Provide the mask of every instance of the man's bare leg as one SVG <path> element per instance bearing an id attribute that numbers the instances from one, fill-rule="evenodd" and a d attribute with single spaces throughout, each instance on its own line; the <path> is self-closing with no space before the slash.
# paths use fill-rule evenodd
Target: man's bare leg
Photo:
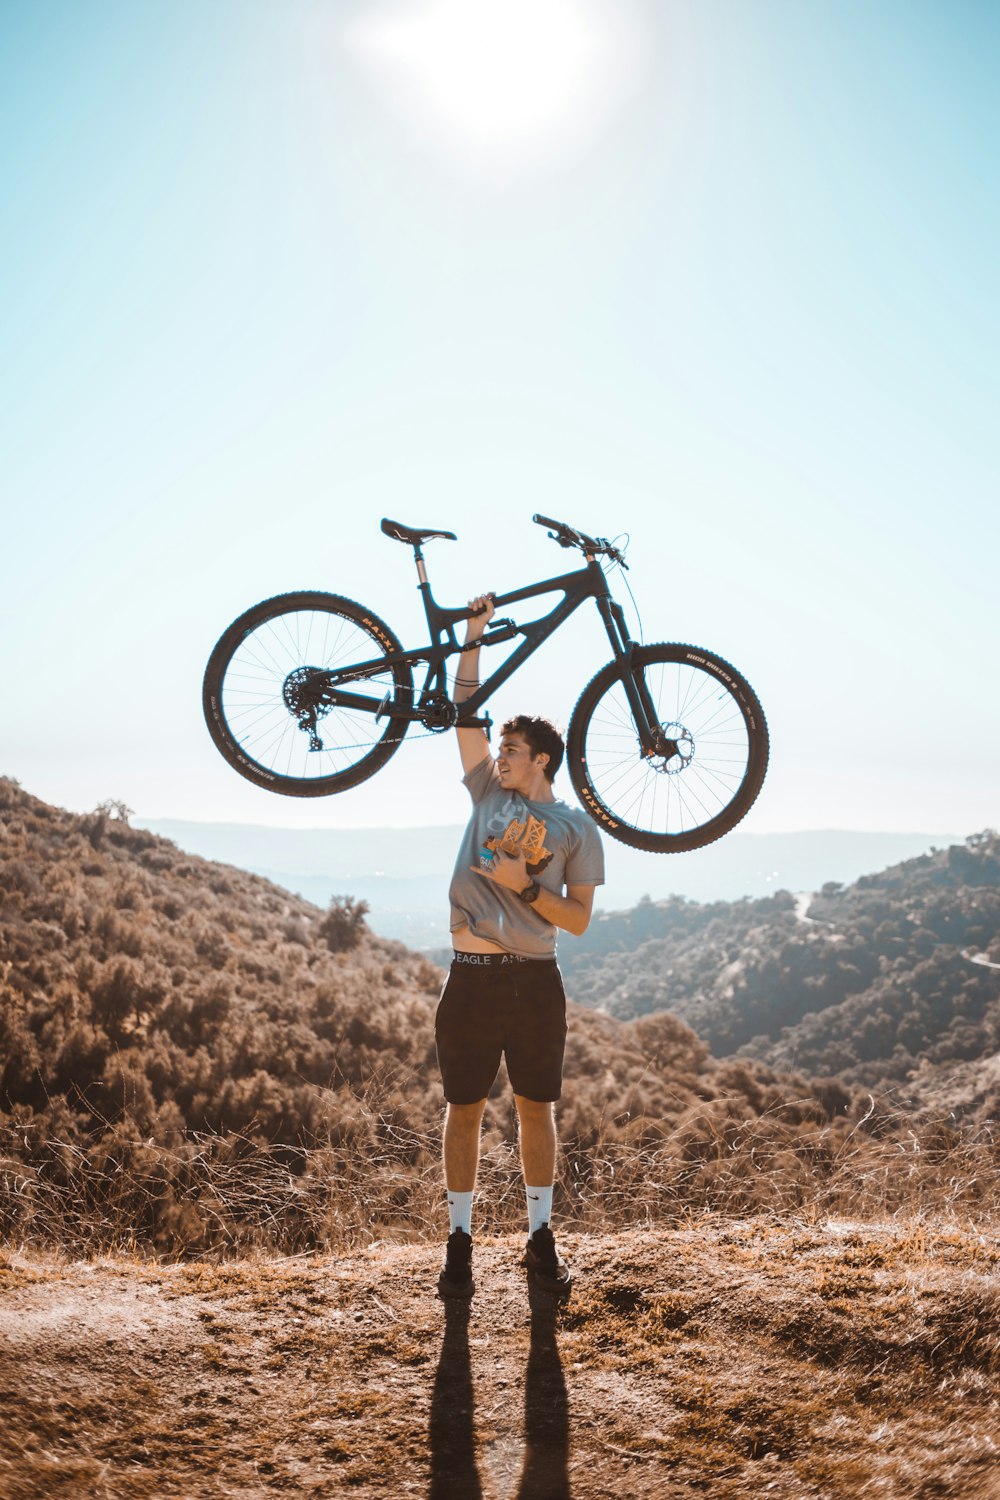
<path id="1" fill-rule="evenodd" d="M 526 1184 L 550 1186 L 554 1183 L 557 1142 L 553 1104 L 530 1100 L 515 1094 L 515 1103 L 518 1111 L 521 1160 Z"/>
<path id="2" fill-rule="evenodd" d="M 486 1103 L 484 1099 L 469 1105 L 448 1104 L 443 1137 L 443 1154 L 446 1186 L 450 1191 L 464 1193 L 474 1191 L 479 1157 L 481 1123 Z"/>

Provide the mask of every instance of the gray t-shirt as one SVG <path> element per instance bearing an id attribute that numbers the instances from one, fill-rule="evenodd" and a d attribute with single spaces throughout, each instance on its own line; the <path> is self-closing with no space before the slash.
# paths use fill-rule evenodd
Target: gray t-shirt
<path id="1" fill-rule="evenodd" d="M 461 843 L 450 889 L 452 931 L 467 925 L 472 934 L 500 945 L 506 951 L 529 958 L 551 958 L 555 954 L 557 929 L 515 893 L 473 872 L 472 866 L 490 864 L 498 847 L 511 852 L 520 838 L 527 857 L 527 869 L 540 886 L 561 895 L 568 884 L 597 885 L 604 883 L 603 849 L 596 826 L 584 812 L 561 801 L 533 802 L 502 788 L 494 760 L 489 755 L 463 778 L 473 800 L 473 811 Z"/>

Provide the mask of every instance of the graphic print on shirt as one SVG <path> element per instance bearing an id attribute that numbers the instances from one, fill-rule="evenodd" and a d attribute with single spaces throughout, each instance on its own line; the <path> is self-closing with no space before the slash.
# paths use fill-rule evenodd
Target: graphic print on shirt
<path id="1" fill-rule="evenodd" d="M 485 841 L 485 850 L 489 850 L 491 857 L 497 850 L 513 855 L 524 852 L 528 872 L 534 876 L 543 870 L 552 860 L 552 852 L 545 847 L 547 828 L 545 822 L 528 813 L 526 819 L 519 819 L 516 815 L 510 818 L 502 833 L 488 835 Z"/>

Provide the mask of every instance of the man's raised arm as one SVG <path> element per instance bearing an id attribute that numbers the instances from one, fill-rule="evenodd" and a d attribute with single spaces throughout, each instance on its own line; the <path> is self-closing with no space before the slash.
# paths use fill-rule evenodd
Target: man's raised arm
<path id="1" fill-rule="evenodd" d="M 492 594 L 483 594 L 469 601 L 469 608 L 478 612 L 467 620 L 466 645 L 476 644 L 459 656 L 454 688 L 454 701 L 459 704 L 471 696 L 479 685 L 479 642 L 495 610 Z M 457 734 L 463 770 L 467 775 L 490 754 L 485 730 L 477 728 L 458 728 Z"/>

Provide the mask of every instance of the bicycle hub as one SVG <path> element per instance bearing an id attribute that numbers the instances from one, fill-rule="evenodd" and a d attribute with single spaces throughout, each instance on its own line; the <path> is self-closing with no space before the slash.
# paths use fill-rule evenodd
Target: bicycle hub
<path id="1" fill-rule="evenodd" d="M 654 748 L 650 759 L 661 762 L 654 767 L 661 774 L 676 775 L 683 771 L 692 760 L 695 752 L 695 742 L 689 730 L 679 723 L 670 723 L 658 727 L 654 736 Z"/>

